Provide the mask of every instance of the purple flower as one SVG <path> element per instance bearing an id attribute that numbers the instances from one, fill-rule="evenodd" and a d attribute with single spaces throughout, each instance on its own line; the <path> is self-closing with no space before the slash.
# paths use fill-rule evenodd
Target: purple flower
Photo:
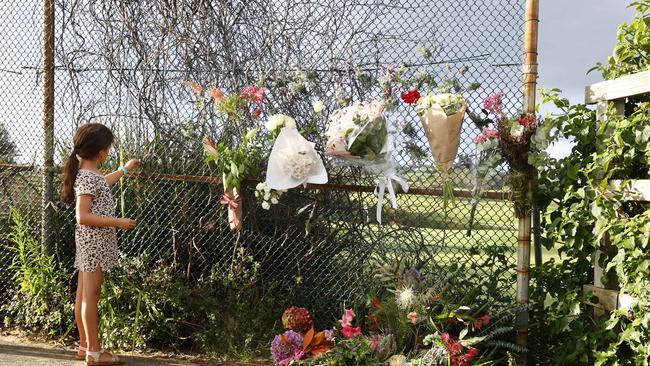
<path id="1" fill-rule="evenodd" d="M 274 361 L 278 364 L 283 361 L 292 358 L 296 355 L 296 351 L 302 351 L 303 345 L 303 337 L 298 333 L 290 330 L 281 335 L 277 335 L 273 340 L 271 344 L 271 351 Z"/>
<path id="2" fill-rule="evenodd" d="M 503 112 L 503 93 L 497 92 L 487 97 L 483 102 L 483 108 L 488 111 L 496 115 L 500 116 Z"/>

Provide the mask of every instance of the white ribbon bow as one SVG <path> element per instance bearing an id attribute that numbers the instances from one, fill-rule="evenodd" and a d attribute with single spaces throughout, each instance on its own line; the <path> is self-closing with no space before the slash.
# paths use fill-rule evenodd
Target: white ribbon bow
<path id="1" fill-rule="evenodd" d="M 404 192 L 408 192 L 409 186 L 408 182 L 403 177 L 399 176 L 394 168 L 390 168 L 383 172 L 374 193 L 378 197 L 376 213 L 377 222 L 381 224 L 382 209 L 383 205 L 383 200 L 386 188 L 388 189 L 393 209 L 397 209 L 398 208 L 395 188 L 393 184 L 393 181 L 397 182 Z"/>

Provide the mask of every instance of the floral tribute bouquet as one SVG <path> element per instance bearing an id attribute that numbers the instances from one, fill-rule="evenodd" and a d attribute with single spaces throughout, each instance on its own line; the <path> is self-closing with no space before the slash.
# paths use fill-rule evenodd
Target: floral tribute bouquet
<path id="1" fill-rule="evenodd" d="M 241 136 L 229 145 L 225 139 L 217 142 L 206 137 L 203 142 L 207 163 L 214 163 L 222 178 L 224 193 L 220 202 L 228 207 L 228 220 L 231 230 L 241 230 L 243 222 L 243 203 L 241 193 L 241 184 L 244 180 L 258 175 L 263 152 L 262 145 L 257 138 L 258 129 L 253 128 L 242 132 Z M 242 126 L 253 125 L 255 121 L 262 116 L 264 99 L 266 94 L 266 89 L 255 86 L 247 86 L 239 93 L 227 94 L 222 90 L 213 85 L 205 89 L 194 81 L 185 83 L 196 95 L 195 105 L 200 112 L 206 107 L 207 103 L 212 103 L 214 109 L 227 120 L 235 122 Z"/>
<path id="2" fill-rule="evenodd" d="M 489 149 L 494 149 L 494 140 L 498 141 L 498 152 L 486 153 L 479 163 L 479 172 L 498 166 L 502 162 L 496 156 L 502 156 L 509 166 L 511 173 L 509 180 L 513 193 L 513 199 L 517 217 L 523 217 L 531 208 L 531 204 L 525 194 L 527 192 L 529 179 L 535 168 L 529 164 L 528 157 L 531 145 L 531 139 L 536 133 L 538 124 L 535 114 L 521 113 L 514 117 L 508 117 L 503 111 L 503 93 L 497 92 L 484 99 L 483 108 L 484 113 L 496 117 L 496 127 L 498 134 L 488 129 L 490 136 L 485 136 L 485 132 L 476 139 L 480 150 L 488 150 L 485 145 L 489 144 Z"/>
<path id="3" fill-rule="evenodd" d="M 277 115 L 270 117 L 267 127 L 276 137 L 268 162 L 265 185 L 274 190 L 285 190 L 309 183 L 324 184 L 329 180 L 322 160 L 315 150 L 315 144 L 306 140 L 297 130 L 292 117 Z"/>
<path id="4" fill-rule="evenodd" d="M 392 181 L 395 181 L 404 191 L 408 191 L 408 184 L 405 179 L 397 175 L 395 165 L 390 156 L 391 150 L 388 129 L 383 104 L 377 100 L 358 102 L 347 107 L 336 110 L 329 116 L 329 124 L 325 134 L 328 138 L 325 149 L 325 154 L 341 159 L 351 165 L 360 166 L 373 173 L 380 173 L 381 177 L 375 193 L 378 197 L 376 220 L 381 224 L 381 211 L 385 190 L 388 189 L 393 208 L 397 208 L 396 191 Z"/>
<path id="5" fill-rule="evenodd" d="M 313 319 L 310 313 L 307 309 L 293 306 L 284 311 L 282 318 L 283 326 L 288 330 L 282 334 L 276 336 L 271 343 L 271 351 L 272 357 L 276 365 L 289 365 L 301 360 L 306 360 L 328 351 L 334 346 L 334 339 L 332 331 L 327 331 L 315 332 L 313 325 Z"/>
<path id="6" fill-rule="evenodd" d="M 404 102 L 413 105 L 420 118 L 432 152 L 437 168 L 443 173 L 443 195 L 445 199 L 445 203 L 453 198 L 453 190 L 449 177 L 450 171 L 457 154 L 460 142 L 460 135 L 467 105 L 466 99 L 458 94 L 447 93 L 422 95 L 415 89 L 401 95 Z"/>

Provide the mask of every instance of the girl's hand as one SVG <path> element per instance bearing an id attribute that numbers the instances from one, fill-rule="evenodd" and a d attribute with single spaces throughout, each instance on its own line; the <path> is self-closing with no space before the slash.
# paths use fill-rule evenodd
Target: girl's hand
<path id="1" fill-rule="evenodd" d="M 136 220 L 125 218 L 119 218 L 117 219 L 116 220 L 116 227 L 125 230 L 130 230 L 134 229 L 137 223 Z"/>
<path id="2" fill-rule="evenodd" d="M 125 168 L 129 171 L 131 171 L 137 168 L 140 164 L 140 160 L 138 159 L 131 159 L 125 164 Z"/>

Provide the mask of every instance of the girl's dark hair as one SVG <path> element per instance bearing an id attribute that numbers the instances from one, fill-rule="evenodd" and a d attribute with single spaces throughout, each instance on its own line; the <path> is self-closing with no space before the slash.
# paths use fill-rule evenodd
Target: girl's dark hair
<path id="1" fill-rule="evenodd" d="M 74 185 L 79 169 L 79 157 L 83 159 L 92 159 L 98 156 L 101 151 L 110 147 L 114 140 L 114 136 L 110 129 L 102 124 L 98 123 L 89 123 L 83 125 L 78 128 L 74 137 L 73 142 L 74 146 L 70 156 L 67 161 L 64 170 L 64 182 L 62 196 L 62 201 L 66 203 L 75 203 L 75 198 Z"/>

